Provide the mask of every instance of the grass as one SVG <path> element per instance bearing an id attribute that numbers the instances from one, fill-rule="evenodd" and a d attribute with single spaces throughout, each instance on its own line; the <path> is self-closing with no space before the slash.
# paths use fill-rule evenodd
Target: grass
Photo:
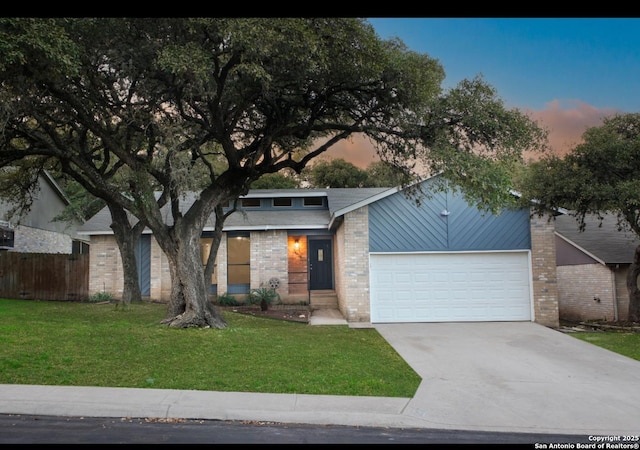
<path id="1" fill-rule="evenodd" d="M 421 379 L 375 329 L 353 329 L 346 326 L 316 326 L 239 314 L 228 311 L 222 312 L 229 326 L 224 329 L 173 329 L 160 324 L 166 309 L 165 305 L 154 303 L 134 303 L 127 310 L 117 309 L 114 304 L 99 304 L 0 299 L 0 384 L 13 384 L 120 387 L 276 393 L 367 396 L 413 397 Z"/>
<path id="2" fill-rule="evenodd" d="M 636 360 L 640 360 L 640 333 L 627 332 L 623 331 L 596 331 L 594 332 L 572 332 L 570 335 L 581 340 Z"/>

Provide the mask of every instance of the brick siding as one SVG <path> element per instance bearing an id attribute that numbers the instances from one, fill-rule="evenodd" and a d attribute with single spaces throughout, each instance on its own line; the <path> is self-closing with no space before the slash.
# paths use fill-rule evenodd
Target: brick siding
<path id="1" fill-rule="evenodd" d="M 561 266 L 557 267 L 558 278 L 559 316 L 563 319 L 576 321 L 585 320 L 613 320 L 615 313 L 614 305 L 615 293 L 615 286 L 614 273 L 607 267 L 601 264 L 585 264 L 583 265 L 573 265 Z"/>
<path id="2" fill-rule="evenodd" d="M 557 287 L 556 255 L 554 225 L 553 221 L 549 221 L 548 216 L 538 217 L 535 213 L 531 218 L 531 255 L 533 286 L 534 321 L 551 328 L 559 326 L 558 292 Z"/>
<path id="3" fill-rule="evenodd" d="M 336 233 L 335 251 L 336 255 L 336 293 L 338 297 L 339 308 L 348 322 L 370 322 L 369 261 L 368 207 L 365 206 L 354 211 L 345 214 L 343 223 Z"/>
<path id="4" fill-rule="evenodd" d="M 268 283 L 270 279 L 275 278 L 279 280 L 280 284 L 277 291 L 284 302 L 288 296 L 288 259 L 287 234 L 286 230 L 271 230 L 260 232 L 252 232 L 250 236 L 251 255 L 250 266 L 250 283 L 251 289 L 263 287 L 269 287 Z"/>

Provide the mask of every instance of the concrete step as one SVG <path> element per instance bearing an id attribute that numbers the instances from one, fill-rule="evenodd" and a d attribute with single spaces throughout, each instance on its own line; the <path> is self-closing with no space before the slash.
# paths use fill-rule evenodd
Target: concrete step
<path id="1" fill-rule="evenodd" d="M 338 299 L 336 294 L 334 290 L 322 290 L 318 291 L 311 291 L 310 296 L 310 306 L 312 310 L 317 309 L 338 309 Z"/>

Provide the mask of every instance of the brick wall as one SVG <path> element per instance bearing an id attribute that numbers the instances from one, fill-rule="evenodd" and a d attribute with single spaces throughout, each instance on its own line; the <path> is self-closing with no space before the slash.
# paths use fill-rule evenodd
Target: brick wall
<path id="1" fill-rule="evenodd" d="M 534 321 L 549 327 L 559 327 L 559 321 L 557 279 L 554 222 L 548 220 L 548 216 L 539 217 L 534 214 L 531 219 L 531 256 L 533 285 Z"/>
<path id="2" fill-rule="evenodd" d="M 586 264 L 582 265 L 573 265 L 561 266 L 557 267 L 558 278 L 559 318 L 570 320 L 612 320 L 615 315 L 614 303 L 615 299 L 615 285 L 614 274 L 607 266 L 600 264 Z"/>
<path id="3" fill-rule="evenodd" d="M 152 236 L 151 240 L 150 251 L 150 298 L 157 301 L 168 302 L 171 296 L 171 276 L 168 259 L 160 247 L 156 240 Z"/>
<path id="4" fill-rule="evenodd" d="M 122 262 L 116 241 L 113 235 L 100 235 L 91 237 L 89 284 L 89 296 L 99 292 L 109 292 L 119 299 L 122 297 L 123 287 L 123 281 Z"/>
<path id="5" fill-rule="evenodd" d="M 276 277 L 280 282 L 280 286 L 277 291 L 284 302 L 288 295 L 288 267 L 287 234 L 286 230 L 271 230 L 269 231 L 252 232 L 250 236 L 251 255 L 250 266 L 250 283 L 251 289 L 263 287 L 269 287 L 269 280 Z"/>
<path id="6" fill-rule="evenodd" d="M 339 301 L 339 307 L 342 313 L 349 322 L 370 322 L 369 261 L 368 207 L 366 206 L 345 214 L 344 221 L 336 235 L 336 291 Z"/>
<path id="7" fill-rule="evenodd" d="M 285 301 L 288 294 L 288 277 L 287 232 L 280 230 L 264 232 L 251 232 L 251 288 L 258 288 L 262 286 L 267 286 L 270 278 L 279 278 L 281 283 L 278 292 Z M 117 244 L 112 234 L 103 236 L 92 236 L 91 240 L 89 290 L 89 295 L 105 290 L 110 292 L 117 298 L 121 298 L 123 290 L 123 280 L 122 263 Z M 171 277 L 167 258 L 159 246 L 156 240 L 152 238 L 151 242 L 150 299 L 167 302 L 170 298 L 171 292 Z M 227 243 L 225 234 L 219 248 L 217 258 L 217 292 L 221 294 L 227 292 Z"/>

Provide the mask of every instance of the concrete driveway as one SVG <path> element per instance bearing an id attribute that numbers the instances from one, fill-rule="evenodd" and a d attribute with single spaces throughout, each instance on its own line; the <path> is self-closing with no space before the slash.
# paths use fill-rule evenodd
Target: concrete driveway
<path id="1" fill-rule="evenodd" d="M 495 431 L 561 433 L 593 435 L 640 435 L 640 362 L 587 343 L 561 332 L 530 322 L 494 322 L 490 323 L 428 323 L 376 324 L 375 328 L 423 379 L 415 397 L 409 401 L 403 415 L 421 419 L 434 428 Z"/>

